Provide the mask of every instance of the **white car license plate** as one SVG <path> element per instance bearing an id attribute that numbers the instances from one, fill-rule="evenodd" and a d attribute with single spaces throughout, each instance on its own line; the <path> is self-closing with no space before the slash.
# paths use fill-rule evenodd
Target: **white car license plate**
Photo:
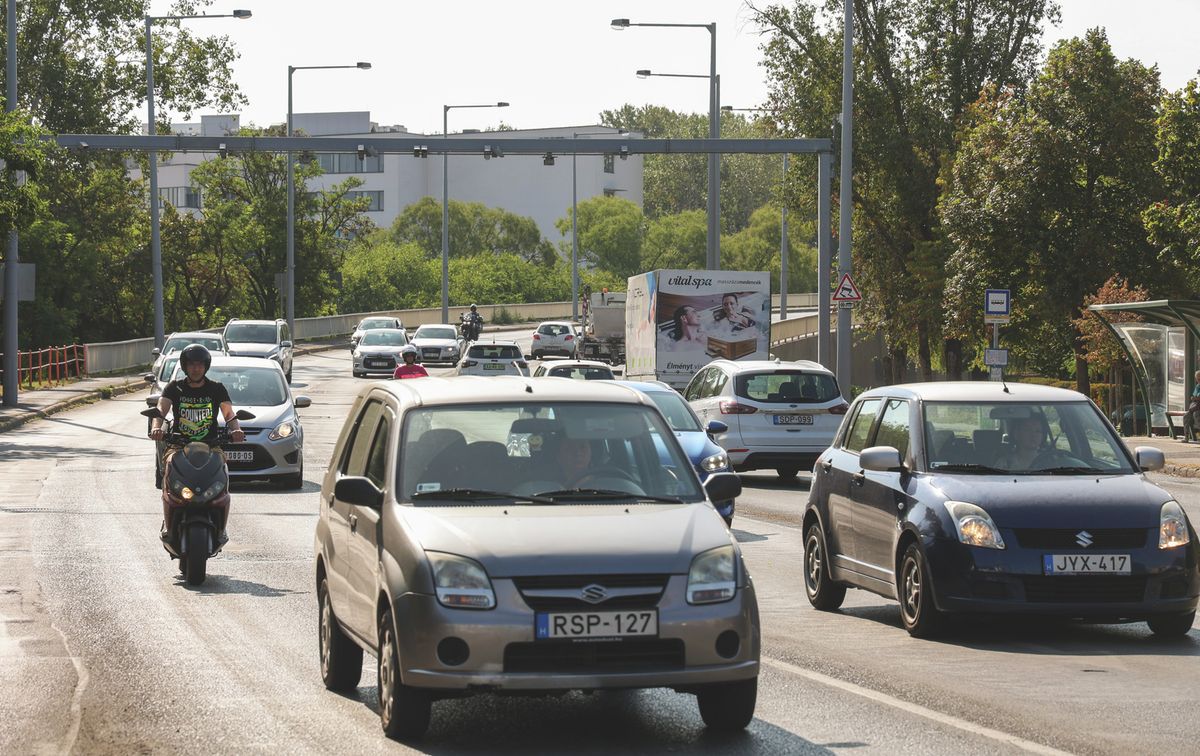
<path id="1" fill-rule="evenodd" d="M 228 461 L 241 462 L 252 462 L 254 458 L 254 451 L 226 451 L 225 455 Z"/>
<path id="2" fill-rule="evenodd" d="M 372 360 L 367 363 L 369 367 L 373 367 L 380 368 L 389 367 L 390 363 L 386 361 L 378 360 Z"/>
<path id="3" fill-rule="evenodd" d="M 1044 573 L 1048 575 L 1112 574 L 1131 574 L 1131 557 L 1127 554 L 1087 554 L 1057 555 L 1045 554 L 1043 558 Z"/>
<path id="4" fill-rule="evenodd" d="M 502 371 L 506 369 L 507 365 L 504 363 L 486 363 L 483 365 L 483 369 L 489 371 Z"/>
<path id="5" fill-rule="evenodd" d="M 813 425 L 813 415 L 809 414 L 777 414 L 773 416 L 774 424 L 781 425 L 799 424 L 800 425 Z"/>
<path id="6" fill-rule="evenodd" d="M 537 613 L 536 618 L 536 639 L 541 640 L 642 636 L 657 636 L 657 610 L 623 611 L 575 613 Z"/>

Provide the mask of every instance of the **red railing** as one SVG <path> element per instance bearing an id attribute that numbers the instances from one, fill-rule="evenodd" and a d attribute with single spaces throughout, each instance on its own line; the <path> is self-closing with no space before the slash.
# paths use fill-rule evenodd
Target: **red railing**
<path id="1" fill-rule="evenodd" d="M 87 350 L 85 345 L 73 344 L 68 346 L 51 347 L 35 350 L 18 352 L 18 386 L 31 389 L 60 385 L 71 380 L 87 377 Z"/>

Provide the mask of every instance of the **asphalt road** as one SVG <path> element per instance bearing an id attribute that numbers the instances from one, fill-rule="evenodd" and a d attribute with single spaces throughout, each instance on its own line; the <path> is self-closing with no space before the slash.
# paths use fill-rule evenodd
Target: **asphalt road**
<path id="1" fill-rule="evenodd" d="M 807 605 L 800 582 L 801 537 L 797 527 L 806 487 L 778 485 L 772 476 L 749 475 L 734 524 L 759 592 L 765 638 L 757 717 L 745 734 L 716 738 L 704 730 L 692 697 L 667 691 L 619 692 L 531 699 L 487 696 L 435 703 L 432 729 L 422 741 L 403 745 L 382 739 L 377 718 L 372 659 L 355 694 L 343 697 L 323 690 L 318 671 L 312 548 L 319 481 L 353 394 L 366 381 L 349 378 L 349 354 L 339 350 L 304 356 L 296 361 L 294 392 L 314 398 L 303 416 L 307 482 L 300 493 L 249 485 L 235 488 L 230 545 L 209 566 L 209 580 L 197 589 L 184 585 L 156 538 L 162 510 L 152 482 L 152 444 L 144 438 L 143 393 L 85 406 L 0 436 L 0 749 L 0 753 L 269 752 L 362 752 L 415 750 L 433 753 L 561 752 L 836 753 L 979 753 L 1062 750 L 1080 753 L 1199 752 L 1200 630 L 1177 642 L 1155 641 L 1144 626 L 1082 626 L 1025 621 L 965 623 L 940 642 L 913 640 L 900 628 L 895 603 L 852 591 L 840 613 L 818 613 Z M 1196 520 L 1200 520 L 1199 483 L 1163 478 Z"/>

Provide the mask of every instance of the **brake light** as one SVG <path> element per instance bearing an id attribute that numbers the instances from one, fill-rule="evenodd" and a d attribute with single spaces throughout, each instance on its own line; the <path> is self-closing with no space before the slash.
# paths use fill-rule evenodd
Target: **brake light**
<path id="1" fill-rule="evenodd" d="M 565 341 L 571 341 L 573 338 L 574 337 L 570 335 L 566 335 L 565 337 Z"/>
<path id="2" fill-rule="evenodd" d="M 842 402 L 842 403 L 829 409 L 828 412 L 835 415 L 843 415 L 847 413 L 850 407 L 849 403 Z"/>
<path id="3" fill-rule="evenodd" d="M 719 406 L 721 414 L 753 414 L 757 412 L 757 408 L 752 406 L 740 404 L 735 401 L 721 401 Z"/>
<path id="4" fill-rule="evenodd" d="M 534 341 L 540 340 L 540 336 L 539 334 L 535 332 L 532 337 Z"/>

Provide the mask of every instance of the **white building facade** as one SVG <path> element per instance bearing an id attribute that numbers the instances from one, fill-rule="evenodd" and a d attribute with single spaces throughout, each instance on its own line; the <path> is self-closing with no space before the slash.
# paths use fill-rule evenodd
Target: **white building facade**
<path id="1" fill-rule="evenodd" d="M 555 156 L 551 165 L 544 155 L 511 155 L 489 159 L 479 156 L 453 155 L 448 158 L 448 195 L 451 200 L 480 203 L 534 219 L 544 238 L 553 243 L 570 238 L 556 230 L 555 221 L 569 216 L 572 199 L 572 155 L 555 150 L 554 142 L 581 133 L 580 139 L 618 136 L 617 129 L 593 125 L 487 132 L 488 139 L 546 139 L 548 152 Z M 357 191 L 372 200 L 367 215 L 378 227 L 388 228 L 404 208 L 427 196 L 442 199 L 443 156 L 432 154 L 425 159 L 406 154 L 381 154 L 360 159 L 355 153 L 328 153 L 315 155 L 325 173 L 309 182 L 308 191 L 326 190 L 352 176 L 363 181 Z M 576 156 L 575 185 L 578 201 L 604 195 L 621 197 L 643 206 L 643 159 L 641 155 L 619 156 L 589 154 Z M 447 136 L 413 134 L 398 126 L 381 127 L 370 121 L 369 111 L 332 113 L 302 113 L 293 115 L 293 133 L 315 136 L 361 137 L 368 146 L 371 139 L 401 136 L 428 137 L 430 145 L 439 140 L 480 136 L 479 131 Z M 214 153 L 176 153 L 159 162 L 158 178 L 160 197 L 182 211 L 198 214 L 203 212 L 203 199 L 189 181 L 191 170 L 205 160 L 218 158 Z M 240 123 L 238 115 L 203 116 L 200 124 L 180 124 L 172 127 L 178 134 L 216 136 L 237 132 Z M 635 133 L 626 138 L 641 138 Z"/>

